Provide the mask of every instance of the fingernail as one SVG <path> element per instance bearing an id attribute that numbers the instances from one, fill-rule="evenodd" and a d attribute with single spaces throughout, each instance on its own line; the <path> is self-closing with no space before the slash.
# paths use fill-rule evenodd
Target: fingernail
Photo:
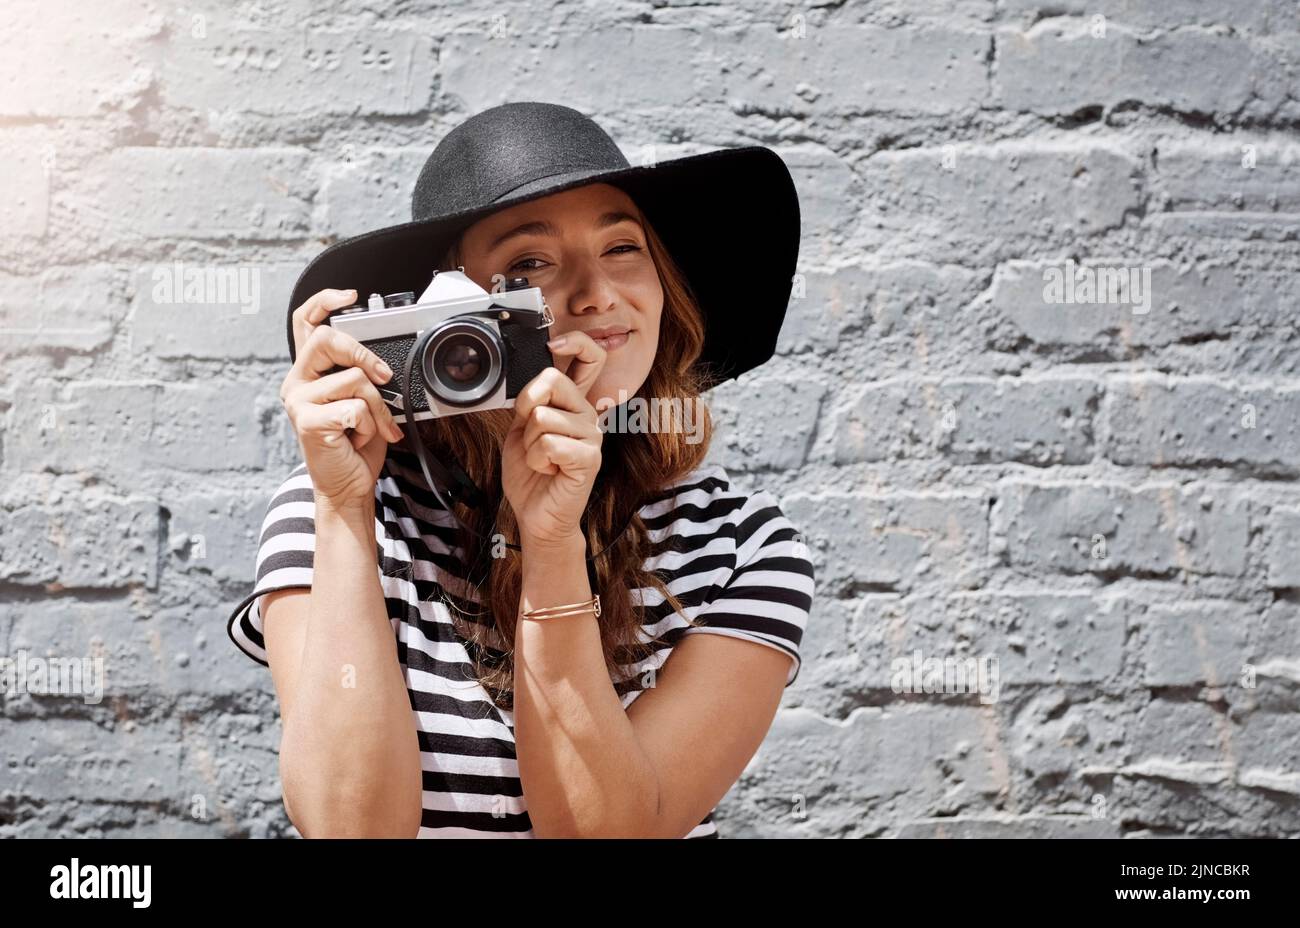
<path id="1" fill-rule="evenodd" d="M 389 366 L 383 361 L 381 360 L 376 363 L 375 368 L 377 372 L 387 380 L 392 378 L 393 372 Z"/>
<path id="2" fill-rule="evenodd" d="M 568 337 L 563 334 L 552 339 L 547 342 L 548 347 L 553 348 L 558 348 L 563 347 Z"/>
<path id="3" fill-rule="evenodd" d="M 390 432 L 393 441 L 399 441 L 405 436 L 398 424 L 393 421 L 390 425 Z"/>

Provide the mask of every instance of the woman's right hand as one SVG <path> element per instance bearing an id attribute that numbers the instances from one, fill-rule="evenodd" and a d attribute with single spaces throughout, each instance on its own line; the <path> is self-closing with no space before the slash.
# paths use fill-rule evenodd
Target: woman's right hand
<path id="1" fill-rule="evenodd" d="M 318 501 L 338 506 L 363 502 L 373 497 L 375 484 L 384 461 L 389 443 L 401 440 L 403 434 L 375 386 L 391 380 L 394 372 L 375 354 L 351 336 L 323 323 L 330 311 L 354 304 L 357 292 L 327 289 L 315 293 L 293 312 L 292 318 L 296 360 L 280 388 L 280 395 L 300 443 Z M 337 365 L 347 369 L 328 374 Z"/>

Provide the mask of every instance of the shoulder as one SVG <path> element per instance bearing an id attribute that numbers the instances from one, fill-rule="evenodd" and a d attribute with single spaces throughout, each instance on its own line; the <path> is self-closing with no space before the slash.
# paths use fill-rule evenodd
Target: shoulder
<path id="1" fill-rule="evenodd" d="M 722 466 L 714 463 L 704 463 L 677 481 L 651 495 L 639 512 L 653 538 L 671 534 L 683 534 L 692 538 L 725 537 L 734 541 L 738 567 L 744 563 L 760 548 L 783 541 L 789 543 L 794 554 L 796 546 L 802 546 L 802 535 L 785 514 L 778 499 L 769 491 L 759 488 L 746 490 L 739 486 Z"/>
<path id="2" fill-rule="evenodd" d="M 311 474 L 305 462 L 300 462 L 283 477 L 269 496 L 259 542 L 264 556 L 291 546 L 312 550 L 316 524 L 316 493 Z M 392 533 L 389 518 L 385 517 L 385 505 L 401 495 L 402 491 L 384 466 L 374 488 L 376 507 L 375 529 L 377 541 L 385 541 Z"/>
<path id="3" fill-rule="evenodd" d="M 792 658 L 786 685 L 793 684 L 801 666 L 800 648 L 815 593 L 814 568 L 801 532 L 786 516 L 776 496 L 764 489 L 741 489 L 719 464 L 704 465 L 654 496 L 641 511 L 655 552 L 646 567 L 655 571 L 682 600 L 690 627 L 682 628 L 681 635 L 718 634 L 747 639 L 779 649 Z"/>
<path id="4" fill-rule="evenodd" d="M 291 546 L 310 547 L 310 542 L 300 536 L 311 536 L 314 532 L 315 498 L 313 484 L 305 463 L 300 463 L 289 472 L 272 492 L 267 505 L 260 540 L 259 560 Z"/>
<path id="5" fill-rule="evenodd" d="M 720 528 L 743 500 L 732 488 L 729 476 L 719 464 L 702 464 L 683 477 L 649 494 L 638 513 L 651 531 L 659 531 L 683 524 Z"/>
<path id="6" fill-rule="evenodd" d="M 302 502 L 309 503 L 314 503 L 314 488 L 310 474 L 305 463 L 299 463 L 282 478 L 279 484 L 272 492 L 268 508 L 272 509 L 279 505 L 283 505 Z"/>

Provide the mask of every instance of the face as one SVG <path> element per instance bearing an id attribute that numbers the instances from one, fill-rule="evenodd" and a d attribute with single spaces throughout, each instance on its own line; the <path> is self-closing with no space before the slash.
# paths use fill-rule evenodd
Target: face
<path id="1" fill-rule="evenodd" d="M 586 398 L 594 405 L 602 396 L 617 400 L 633 395 L 646 380 L 655 358 L 664 294 L 636 206 L 626 192 L 607 184 L 589 184 L 499 211 L 475 223 L 462 237 L 459 257 L 468 277 L 490 292 L 494 275 L 527 277 L 531 286 L 540 287 L 553 314 L 552 337 L 578 330 L 590 334 L 607 352 L 606 363 Z"/>

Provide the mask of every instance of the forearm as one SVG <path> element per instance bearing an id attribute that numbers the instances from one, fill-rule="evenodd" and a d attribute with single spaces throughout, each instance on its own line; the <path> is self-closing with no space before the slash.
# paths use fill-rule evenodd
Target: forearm
<path id="1" fill-rule="evenodd" d="M 517 756 L 533 828 L 538 837 L 608 837 L 648 835 L 657 812 L 658 790 L 654 768 L 641 747 L 610 678 L 602 651 L 597 617 L 590 613 L 550 619 L 518 619 L 515 637 L 515 735 Z M 586 545 L 579 537 L 571 544 L 559 547 L 522 544 L 523 580 L 520 611 L 590 600 L 592 595 L 585 567 Z M 622 595 L 622 591 L 606 590 L 604 596 Z"/>
<path id="2" fill-rule="evenodd" d="M 415 834 L 422 802 L 419 747 L 411 707 L 377 573 L 373 503 L 339 510 L 319 501 L 316 505 L 314 566 L 309 615 L 291 715 L 283 720 L 282 779 L 299 827 L 307 834 L 349 835 Z"/>

